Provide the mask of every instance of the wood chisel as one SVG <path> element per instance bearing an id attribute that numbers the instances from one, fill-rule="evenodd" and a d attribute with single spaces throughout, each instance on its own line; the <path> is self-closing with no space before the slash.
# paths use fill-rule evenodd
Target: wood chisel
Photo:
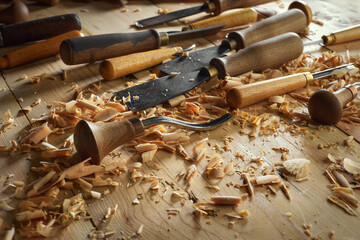
<path id="1" fill-rule="evenodd" d="M 134 25 L 139 28 L 144 28 L 153 26 L 181 18 L 203 12 L 213 13 L 211 14 L 218 15 L 227 10 L 235 8 L 244 8 L 258 5 L 274 1 L 275 0 L 208 0 L 203 5 L 181 10 L 168 13 L 134 22 Z"/>
<path id="2" fill-rule="evenodd" d="M 141 120 L 137 117 L 132 118 L 128 120 L 117 121 L 105 123 L 93 123 L 83 120 L 80 121 L 76 126 L 74 132 L 74 141 L 77 151 L 82 159 L 85 159 L 91 157 L 90 161 L 94 164 L 100 164 L 102 159 L 111 151 L 123 144 L 142 134 L 146 128 L 159 124 L 168 124 L 196 131 L 209 131 L 219 126 L 232 118 L 232 114 L 228 113 L 220 117 L 209 122 L 201 123 L 191 123 L 168 117 L 161 116 L 149 118 Z"/>
<path id="3" fill-rule="evenodd" d="M 159 104 L 169 100 L 177 96 L 185 93 L 204 82 L 216 77 L 220 79 L 224 79 L 227 73 L 231 76 L 238 75 L 252 70 L 256 72 L 282 64 L 299 56 L 303 50 L 303 45 L 299 36 L 294 33 L 287 33 L 256 43 L 234 54 L 223 58 L 215 58 L 210 61 L 209 66 L 198 71 L 190 72 L 182 72 L 176 76 L 167 76 L 134 86 L 115 93 L 113 94 L 119 99 L 124 101 L 127 106 L 133 111 L 142 110 Z"/>
<path id="4" fill-rule="evenodd" d="M 24 22 L 29 20 L 29 11 L 27 7 L 22 1 L 18 0 L 14 0 L 11 5 L 7 8 L 3 10 L 0 11 L 0 23 L 10 24 Z"/>
<path id="5" fill-rule="evenodd" d="M 78 37 L 82 37 L 82 32 L 75 30 L 69 32 L 61 34 L 43 41 L 32 44 L 9 53 L 2 57 L 0 57 L 0 69 L 4 69 L 13 67 L 32 62 L 41 59 L 55 55 L 59 53 L 59 48 L 62 41 L 69 38 Z"/>
<path id="6" fill-rule="evenodd" d="M 188 31 L 159 32 L 156 30 L 151 30 L 129 33 L 119 33 L 95 35 L 82 38 L 75 38 L 66 40 L 61 44 L 60 53 L 62 59 L 64 63 L 70 65 L 93 62 L 109 58 L 121 56 L 133 53 L 156 49 L 174 42 L 201 37 L 214 34 L 221 30 L 225 25 L 218 25 L 211 27 Z"/>
<path id="7" fill-rule="evenodd" d="M 25 43 L 47 39 L 73 30 L 81 30 L 81 22 L 79 16 L 75 14 L 66 14 L 64 15 L 59 15 L 51 17 L 45 18 L 14 24 L 5 25 L 0 27 L 0 47 L 5 47 L 17 45 Z"/>
<path id="8" fill-rule="evenodd" d="M 163 64 L 158 67 L 163 73 L 168 75 L 174 72 L 189 72 L 197 70 L 207 65 L 213 57 L 220 57 L 233 49 L 237 50 L 249 46 L 254 43 L 288 32 L 299 32 L 305 29 L 311 20 L 311 10 L 306 4 L 299 2 L 294 2 L 288 11 L 268 18 L 246 29 L 230 33 L 227 39 L 220 46 L 216 46 L 204 49 L 194 52 L 189 52 L 189 57 L 179 57 L 169 62 Z M 112 80 L 133 72 L 148 68 L 160 63 L 158 60 L 155 65 L 154 57 L 159 60 L 158 56 L 161 56 L 163 60 L 170 58 L 173 50 L 169 49 L 165 50 L 161 49 L 150 52 L 145 52 L 140 55 L 133 54 L 109 59 L 101 63 L 99 71 L 102 76 L 105 80 Z M 135 68 L 124 68 L 130 64 L 137 66 L 143 66 L 143 69 Z M 166 59 L 164 53 L 171 53 Z M 158 54 L 156 51 L 160 51 Z"/>
<path id="9" fill-rule="evenodd" d="M 329 76 L 335 73 L 334 71 L 341 69 L 347 69 L 349 70 L 354 68 L 353 64 L 348 64 L 318 72 L 313 74 L 309 72 L 299 73 L 292 75 L 266 80 L 250 84 L 243 85 L 232 88 L 227 92 L 226 96 L 227 104 L 233 108 L 241 108 L 261 101 L 269 98 L 269 97 L 287 93 L 297 89 L 302 88 L 308 85 L 313 80 Z"/>
<path id="10" fill-rule="evenodd" d="M 360 40 L 360 24 L 358 25 L 352 26 L 347 28 L 336 31 L 327 35 L 321 36 L 323 37 L 319 40 L 313 41 L 305 43 L 304 46 L 319 44 L 322 44 L 326 46 L 331 45 L 348 42 L 356 40 Z"/>

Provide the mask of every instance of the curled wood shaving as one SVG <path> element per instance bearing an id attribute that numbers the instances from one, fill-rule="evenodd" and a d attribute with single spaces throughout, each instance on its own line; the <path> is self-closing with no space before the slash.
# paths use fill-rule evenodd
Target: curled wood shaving
<path id="1" fill-rule="evenodd" d="M 296 179 L 304 178 L 306 174 L 307 168 L 309 166 L 310 162 L 309 160 L 302 158 L 298 158 L 296 159 L 288 160 L 283 163 L 283 165 L 288 172 L 296 176 Z"/>
<path id="2" fill-rule="evenodd" d="M 344 209 L 346 212 L 350 214 L 350 215 L 357 216 L 357 213 L 346 203 L 342 200 L 336 196 L 328 196 L 328 200 L 340 207 Z"/>

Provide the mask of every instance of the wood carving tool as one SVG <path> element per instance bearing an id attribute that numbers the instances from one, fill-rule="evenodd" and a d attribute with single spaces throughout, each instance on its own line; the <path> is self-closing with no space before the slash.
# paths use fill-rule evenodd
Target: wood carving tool
<path id="1" fill-rule="evenodd" d="M 81 24 L 79 16 L 75 14 L 64 14 L 66 15 L 61 15 L 45 18 L 14 24 L 5 25 L 0 27 L 0 47 L 5 47 L 12 46 L 35 41 L 47 39 L 73 30 L 81 30 Z"/>
<path id="2" fill-rule="evenodd" d="M 353 64 L 348 64 L 315 73 L 306 72 L 267 80 L 258 82 L 251 84 L 247 84 L 235 87 L 230 89 L 227 93 L 226 98 L 228 105 L 234 108 L 241 108 L 261 101 L 269 98 L 269 97 L 287 93 L 300 88 L 307 86 L 313 80 L 329 76 L 335 73 L 336 70 L 342 69 L 346 69 L 350 70 L 354 68 Z"/>
<path id="3" fill-rule="evenodd" d="M 187 26 L 183 27 L 182 31 L 198 29 L 212 26 L 221 24 L 225 24 L 224 28 L 229 28 L 244 25 L 255 22 L 255 21 L 275 15 L 277 11 L 260 8 L 245 8 L 234 11 L 230 13 L 221 14 L 221 15 L 202 20 L 194 22 Z"/>
<path id="4" fill-rule="evenodd" d="M 191 123 L 168 117 L 161 116 L 140 120 L 139 118 L 135 117 L 128 120 L 117 121 L 105 123 L 94 123 L 82 120 L 76 125 L 74 133 L 74 141 L 77 151 L 82 159 L 85 159 L 91 157 L 90 161 L 94 164 L 100 164 L 102 159 L 111 151 L 123 144 L 142 134 L 146 128 L 159 124 L 168 124 L 196 131 L 206 131 L 214 129 L 232 118 L 232 114 L 228 113 L 212 121 L 203 123 Z"/>
<path id="5" fill-rule="evenodd" d="M 129 54 L 139 52 L 156 49 L 174 42 L 201 37 L 214 34 L 221 30 L 225 25 L 218 25 L 202 29 L 187 31 L 161 32 L 152 29 L 147 31 L 128 33 L 119 33 L 95 35 L 82 38 L 75 38 L 66 40 L 61 44 L 60 51 L 61 57 L 65 64 L 71 65 L 84 63 L 88 63 Z"/>
<path id="6" fill-rule="evenodd" d="M 220 46 L 216 46 L 189 53 L 189 57 L 179 57 L 169 62 L 163 64 L 158 67 L 163 73 L 169 75 L 173 72 L 189 72 L 194 71 L 206 66 L 212 58 L 220 57 L 233 49 L 236 50 L 247 47 L 254 43 L 288 32 L 299 32 L 305 29 L 307 25 L 311 22 L 311 10 L 306 4 L 299 2 L 294 2 L 288 11 L 271 17 L 253 25 L 249 28 L 230 33 L 227 39 Z M 165 55 L 177 51 L 174 49 L 161 49 L 149 52 L 127 55 L 106 60 L 101 63 L 99 71 L 102 76 L 105 80 L 112 80 L 140 70 L 160 64 L 163 60 L 171 58 Z M 137 66 L 142 66 L 142 68 L 134 68 Z"/>
<path id="7" fill-rule="evenodd" d="M 29 20 L 29 11 L 27 7 L 22 1 L 18 0 L 14 0 L 11 5 L 7 8 L 3 10 L 0 11 L 0 23 L 10 24 L 24 22 Z"/>
<path id="8" fill-rule="evenodd" d="M 51 6 L 53 6 L 59 3 L 61 1 L 59 0 L 30 0 L 33 1 L 45 4 Z"/>
<path id="9" fill-rule="evenodd" d="M 308 104 L 308 110 L 311 118 L 318 122 L 325 124 L 335 124 L 341 120 L 343 112 L 343 107 L 358 96 L 358 92 L 360 89 L 360 83 L 354 83 L 354 84 L 346 86 L 340 89 L 333 93 L 327 90 L 322 89 L 315 92 L 310 98 Z"/>
<path id="10" fill-rule="evenodd" d="M 312 17 L 312 12 L 309 6 L 305 3 L 301 1 L 294 1 L 289 6 L 289 10 L 280 14 L 275 15 L 256 23 L 250 27 L 239 31 L 229 33 L 227 39 L 223 41 L 221 45 L 195 51 L 189 53 L 189 57 L 180 57 L 166 63 L 162 64 L 158 67 L 162 73 L 169 74 L 172 72 L 194 71 L 206 66 L 212 58 L 220 57 L 233 50 L 237 51 L 260 41 L 288 32 L 292 32 L 299 33 L 304 30 L 311 23 Z"/>
<path id="11" fill-rule="evenodd" d="M 304 46 L 319 44 L 322 44 L 326 46 L 331 45 L 348 42 L 356 40 L 360 40 L 360 24 L 358 25 L 352 26 L 347 28 L 336 31 L 327 35 L 321 36 L 323 37 L 319 40 L 313 41 L 305 43 Z"/>
<path id="12" fill-rule="evenodd" d="M 227 10 L 235 8 L 244 8 L 258 5 L 274 1 L 275 0 L 208 0 L 203 5 L 176 11 L 145 19 L 134 22 L 134 25 L 139 28 L 144 28 L 153 26 L 174 20 L 182 18 L 188 16 L 203 12 L 207 12 L 212 14 L 217 15 Z"/>
<path id="13" fill-rule="evenodd" d="M 82 36 L 82 33 L 76 30 L 68 32 L 31 45 L 25 47 L 14 51 L 9 53 L 2 57 L 0 57 L 0 69 L 4 69 L 13 67 L 21 65 L 35 61 L 41 59 L 55 55 L 59 53 L 59 48 L 62 41 L 69 38 Z"/>
<path id="14" fill-rule="evenodd" d="M 185 93 L 202 83 L 216 77 L 220 79 L 224 79 L 227 73 L 231 76 L 238 75 L 252 70 L 256 72 L 278 65 L 296 58 L 303 52 L 303 45 L 299 36 L 294 33 L 287 33 L 256 43 L 229 56 L 222 58 L 215 58 L 210 61 L 209 67 L 193 72 L 182 72 L 176 76 L 167 76 L 128 88 L 113 94 L 121 100 L 128 100 L 124 103 L 133 111 L 143 110 L 169 100 L 177 96 Z"/>

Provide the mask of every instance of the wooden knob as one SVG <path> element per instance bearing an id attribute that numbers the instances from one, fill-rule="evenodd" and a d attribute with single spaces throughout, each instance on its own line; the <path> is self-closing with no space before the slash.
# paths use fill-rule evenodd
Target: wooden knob
<path id="1" fill-rule="evenodd" d="M 9 7 L 1 11 L 0 12 L 0 23 L 10 24 L 28 21 L 29 19 L 29 11 L 27 7 L 23 2 L 19 0 L 15 0 Z"/>
<path id="2" fill-rule="evenodd" d="M 59 3 L 61 1 L 59 0 L 31 0 L 34 1 L 48 5 L 53 6 Z"/>
<path id="3" fill-rule="evenodd" d="M 350 86 L 342 88 L 337 91 L 333 93 L 327 90 L 319 90 L 312 95 L 309 101 L 308 106 L 309 113 L 312 118 L 317 121 L 324 124 L 334 124 L 340 121 L 342 117 L 343 107 L 357 96 L 357 91 L 355 87 L 350 85 Z"/>
<path id="4" fill-rule="evenodd" d="M 75 146 L 81 158 L 84 159 L 91 157 L 90 162 L 94 164 L 100 164 L 102 159 L 110 152 L 124 143 L 129 141 L 144 131 L 144 127 L 142 123 L 139 118 L 131 118 L 133 119 L 112 122 L 106 123 L 93 123 L 82 120 L 76 125 L 74 133 L 74 140 Z"/>

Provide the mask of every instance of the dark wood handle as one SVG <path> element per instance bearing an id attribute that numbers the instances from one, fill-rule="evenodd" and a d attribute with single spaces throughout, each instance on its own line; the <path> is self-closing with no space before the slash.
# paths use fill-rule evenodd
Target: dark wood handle
<path id="1" fill-rule="evenodd" d="M 308 82 L 312 80 L 312 75 L 309 73 L 299 73 L 293 75 L 267 80 L 235 87 L 229 90 L 226 96 L 227 102 L 231 107 L 235 108 L 239 108 L 253 104 L 269 98 L 269 97 L 278 95 L 286 93 L 306 86 Z"/>
<path id="2" fill-rule="evenodd" d="M 47 39 L 73 30 L 81 30 L 81 22 L 79 16 L 75 14 L 64 14 L 66 15 L 61 15 L 29 21 L 21 23 L 7 25 L 0 27 L 0 33 L 3 39 L 3 44 L 2 46 L 0 42 L 0 47 L 3 46 L 11 46 L 20 44 L 30 42 Z"/>
<path id="3" fill-rule="evenodd" d="M 244 8 L 258 5 L 274 1 L 276 0 L 214 0 L 215 8 L 214 14 L 217 15 L 227 10 L 235 8 Z"/>
<path id="4" fill-rule="evenodd" d="M 91 162 L 94 164 L 100 164 L 102 159 L 110 152 L 121 145 L 131 140 L 136 136 L 144 132 L 144 127 L 141 121 L 137 118 L 131 118 L 133 119 L 112 122 L 106 123 L 93 123 L 82 120 L 76 125 L 74 133 L 74 141 L 77 151 L 82 159 L 87 159 L 85 158 L 91 157 Z"/>
<path id="5" fill-rule="evenodd" d="M 23 2 L 19 0 L 15 0 L 9 7 L 5 9 L 0 11 L 0 23 L 10 24 L 24 22 L 29 20 L 29 11 L 27 7 Z"/>
<path id="6" fill-rule="evenodd" d="M 210 64 L 216 67 L 219 79 L 224 79 L 226 75 L 235 76 L 252 70 L 256 72 L 260 72 L 268 68 L 274 67 L 296 58 L 303 52 L 303 45 L 302 41 L 298 35 L 294 33 L 286 33 L 281 35 L 256 43 L 246 48 L 241 50 L 234 54 L 224 58 L 215 58 L 210 61 Z"/>
<path id="7" fill-rule="evenodd" d="M 99 71 L 102 77 L 106 80 L 112 80 L 144 69 L 149 68 L 162 63 L 165 59 L 172 59 L 176 57 L 175 53 L 182 53 L 183 49 L 180 47 L 175 47 L 173 48 L 165 48 L 148 51 L 137 53 L 127 55 L 114 58 L 108 59 L 104 61 L 100 64 Z"/>
<path id="8" fill-rule="evenodd" d="M 298 33 L 305 29 L 307 25 L 307 17 L 304 12 L 298 9 L 291 9 L 283 13 L 270 17 L 255 24 L 249 28 L 234 32 L 229 33 L 228 39 L 233 39 L 237 42 L 236 50 L 242 49 L 262 40 L 269 38 L 288 32 L 293 32 Z"/>
<path id="9" fill-rule="evenodd" d="M 38 2 L 51 6 L 53 6 L 59 3 L 61 1 L 59 0 L 31 0 L 34 1 Z"/>
<path id="10" fill-rule="evenodd" d="M 129 33 L 118 33 L 89 36 L 82 38 L 75 38 L 64 41 L 61 45 L 60 50 L 60 55 L 65 64 L 71 65 L 84 63 L 88 63 L 129 54 L 156 49 L 160 47 L 160 34 L 155 30 L 150 30 L 146 31 Z"/>

